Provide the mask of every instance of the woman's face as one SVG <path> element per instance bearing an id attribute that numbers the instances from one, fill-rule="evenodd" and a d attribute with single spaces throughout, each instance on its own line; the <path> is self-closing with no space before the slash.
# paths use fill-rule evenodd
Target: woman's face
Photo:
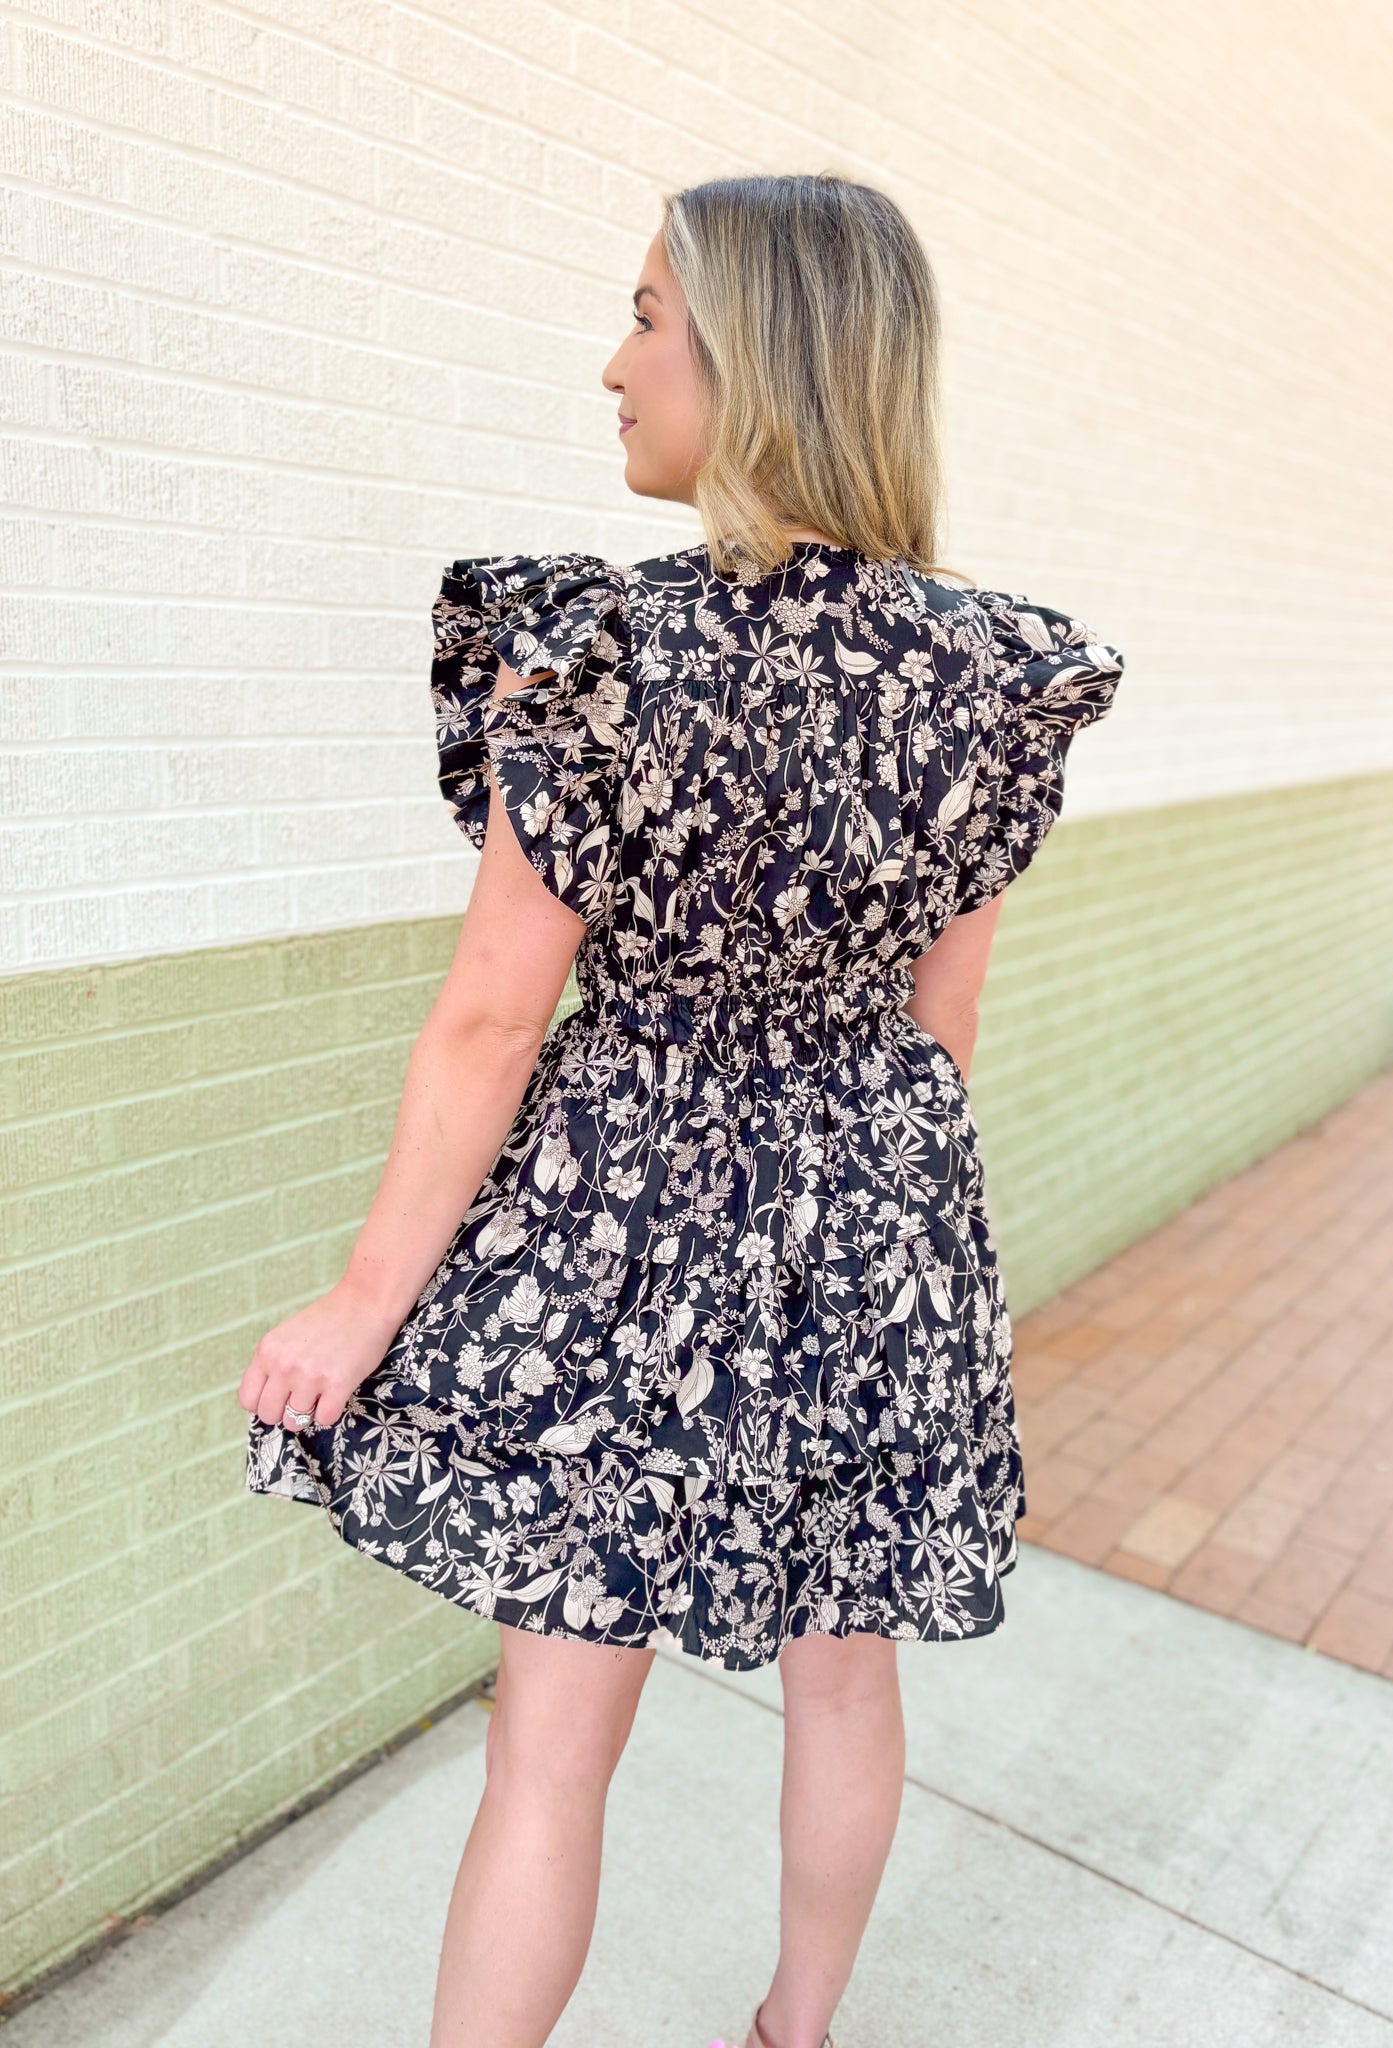
<path id="1" fill-rule="evenodd" d="M 661 230 L 649 245 L 634 293 L 634 328 L 601 373 L 604 386 L 618 395 L 619 428 L 625 455 L 625 483 L 635 494 L 692 504 L 694 479 L 704 457 L 701 409 L 695 365 L 692 359 L 685 302 L 667 261 Z"/>

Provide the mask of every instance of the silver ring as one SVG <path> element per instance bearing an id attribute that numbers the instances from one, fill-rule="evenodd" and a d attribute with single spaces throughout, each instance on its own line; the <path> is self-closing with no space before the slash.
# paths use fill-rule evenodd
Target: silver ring
<path id="1" fill-rule="evenodd" d="M 283 1411 L 283 1417 L 299 1427 L 309 1426 L 313 1420 L 313 1410 L 303 1414 L 297 1411 L 287 1402 Z"/>

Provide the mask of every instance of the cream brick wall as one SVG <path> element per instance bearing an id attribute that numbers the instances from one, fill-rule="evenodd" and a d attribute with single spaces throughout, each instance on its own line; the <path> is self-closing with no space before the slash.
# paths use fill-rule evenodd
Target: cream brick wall
<path id="1" fill-rule="evenodd" d="M 460 552 L 583 546 L 626 560 L 699 538 L 691 513 L 629 497 L 601 368 L 627 327 L 627 300 L 665 189 L 734 168 L 837 168 L 890 189 L 922 231 L 945 290 L 951 559 L 980 579 L 1074 608 L 1128 652 L 1129 682 L 1116 714 L 1078 749 L 1066 816 L 1348 776 L 1393 763 L 1386 652 L 1390 640 L 1389 107 L 1393 30 L 1375 0 L 1223 0 L 1139 10 L 1077 0 L 770 4 L 399 4 L 399 0 L 254 0 L 235 9 L 185 0 L 33 0 L 9 10 L 0 49 L 5 334 L 0 972 L 143 955 L 457 911 L 473 865 L 436 792 L 426 677 L 429 609 L 443 561 Z"/>

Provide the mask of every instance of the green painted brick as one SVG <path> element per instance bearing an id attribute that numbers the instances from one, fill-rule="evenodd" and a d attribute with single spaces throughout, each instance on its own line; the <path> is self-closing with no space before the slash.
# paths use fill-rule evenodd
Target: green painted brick
<path id="1" fill-rule="evenodd" d="M 71 1116 L 41 1120 L 0 1132 L 0 1183 L 8 1188 L 44 1184 L 49 1178 L 90 1173 L 108 1163 L 102 1118 L 97 1112 L 81 1112 Z"/>
<path id="2" fill-rule="evenodd" d="M 56 1517 L 41 1525 L 22 1526 L 20 1533 L 8 1542 L 0 1542 L 0 1580 L 7 1601 L 22 1599 L 43 1591 L 54 1582 L 66 1582 L 82 1569 L 82 1559 L 101 1557 L 130 1545 L 139 1527 L 135 1501 L 128 1496 L 78 1514 Z"/>
<path id="3" fill-rule="evenodd" d="M 321 1516 L 242 1491 L 244 1420 L 232 1392 L 261 1332 L 338 1276 L 377 1182 L 412 1041 L 450 965 L 459 926 L 449 917 L 1 981 L 0 1286 L 0 1579 L 10 1603 L 0 1619 L 8 1739 L 0 1753 L 13 1819 L 1 1872 L 0 1981 L 15 1988 L 191 1876 L 483 1674 L 495 1655 L 492 1628 L 344 1548 Z M 1017 1317 L 1321 1114 L 1393 1058 L 1393 780 L 1385 775 L 1062 825 L 1007 901 L 985 994 L 972 1086 L 1009 1299 Z"/>
<path id="4" fill-rule="evenodd" d="M 971 1088 L 988 1172 L 989 1203 L 1014 1315 L 1023 1313 L 1315 1120 L 1393 1059 L 1393 778 L 1381 775 L 1085 821 L 1058 829 L 1047 852 L 1009 891 L 985 992 Z"/>
<path id="5" fill-rule="evenodd" d="M 36 1715 L 75 1693 L 80 1683 L 95 1684 L 120 1675 L 132 1659 L 185 1633 L 192 1602 L 212 1623 L 260 1596 L 248 1580 L 248 1559 L 235 1553 L 204 1570 L 178 1572 L 168 1567 L 163 1583 L 144 1576 L 148 1560 L 144 1552 L 127 1551 L 117 1560 L 13 1607 L 3 1638 L 8 1676 L 7 1699 L 16 1710 L 24 1691 L 31 1694 Z"/>
<path id="6" fill-rule="evenodd" d="M 117 1852 L 93 1870 L 70 1873 L 60 1868 L 46 1883 L 35 1883 L 26 1895 L 26 1907 L 7 1930 L 7 1947 L 14 1953 L 60 1958 L 80 1950 L 107 1927 L 110 1915 L 121 1910 L 108 1903 L 114 1898 L 148 1899 L 157 1894 L 160 1885 L 154 1869 L 152 1845 L 144 1844 Z"/>

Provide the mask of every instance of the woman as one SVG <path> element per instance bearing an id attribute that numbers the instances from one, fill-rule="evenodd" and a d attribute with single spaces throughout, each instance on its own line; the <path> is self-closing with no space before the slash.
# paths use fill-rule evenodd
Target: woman
<path id="1" fill-rule="evenodd" d="M 1064 615 L 936 578 L 936 293 L 920 243 L 886 196 L 828 175 L 720 180 L 669 198 L 635 290 L 635 327 L 606 367 L 633 492 L 697 507 L 707 542 L 625 568 L 585 553 L 457 560 L 435 607 L 440 785 L 481 858 L 451 970 L 414 1048 L 383 1180 L 340 1282 L 261 1340 L 243 1381 L 252 1489 L 322 1504 L 344 1539 L 501 1627 L 486 1783 L 448 1910 L 432 2048 L 532 2048 L 546 2040 L 579 1975 L 592 1931 L 606 1793 L 659 1643 L 747 1670 L 778 1660 L 785 1702 L 780 1951 L 746 2048 L 818 2048 L 850 1974 L 897 1822 L 904 1766 L 896 1644 L 978 1636 L 996 1628 L 1024 1501 L 1009 1375 L 1010 1341 L 965 1080 L 1001 890 L 1030 860 L 1059 812 L 1068 742 L 1111 704 L 1122 660 Z M 548 1031 L 574 957 L 582 1006 Z"/>

